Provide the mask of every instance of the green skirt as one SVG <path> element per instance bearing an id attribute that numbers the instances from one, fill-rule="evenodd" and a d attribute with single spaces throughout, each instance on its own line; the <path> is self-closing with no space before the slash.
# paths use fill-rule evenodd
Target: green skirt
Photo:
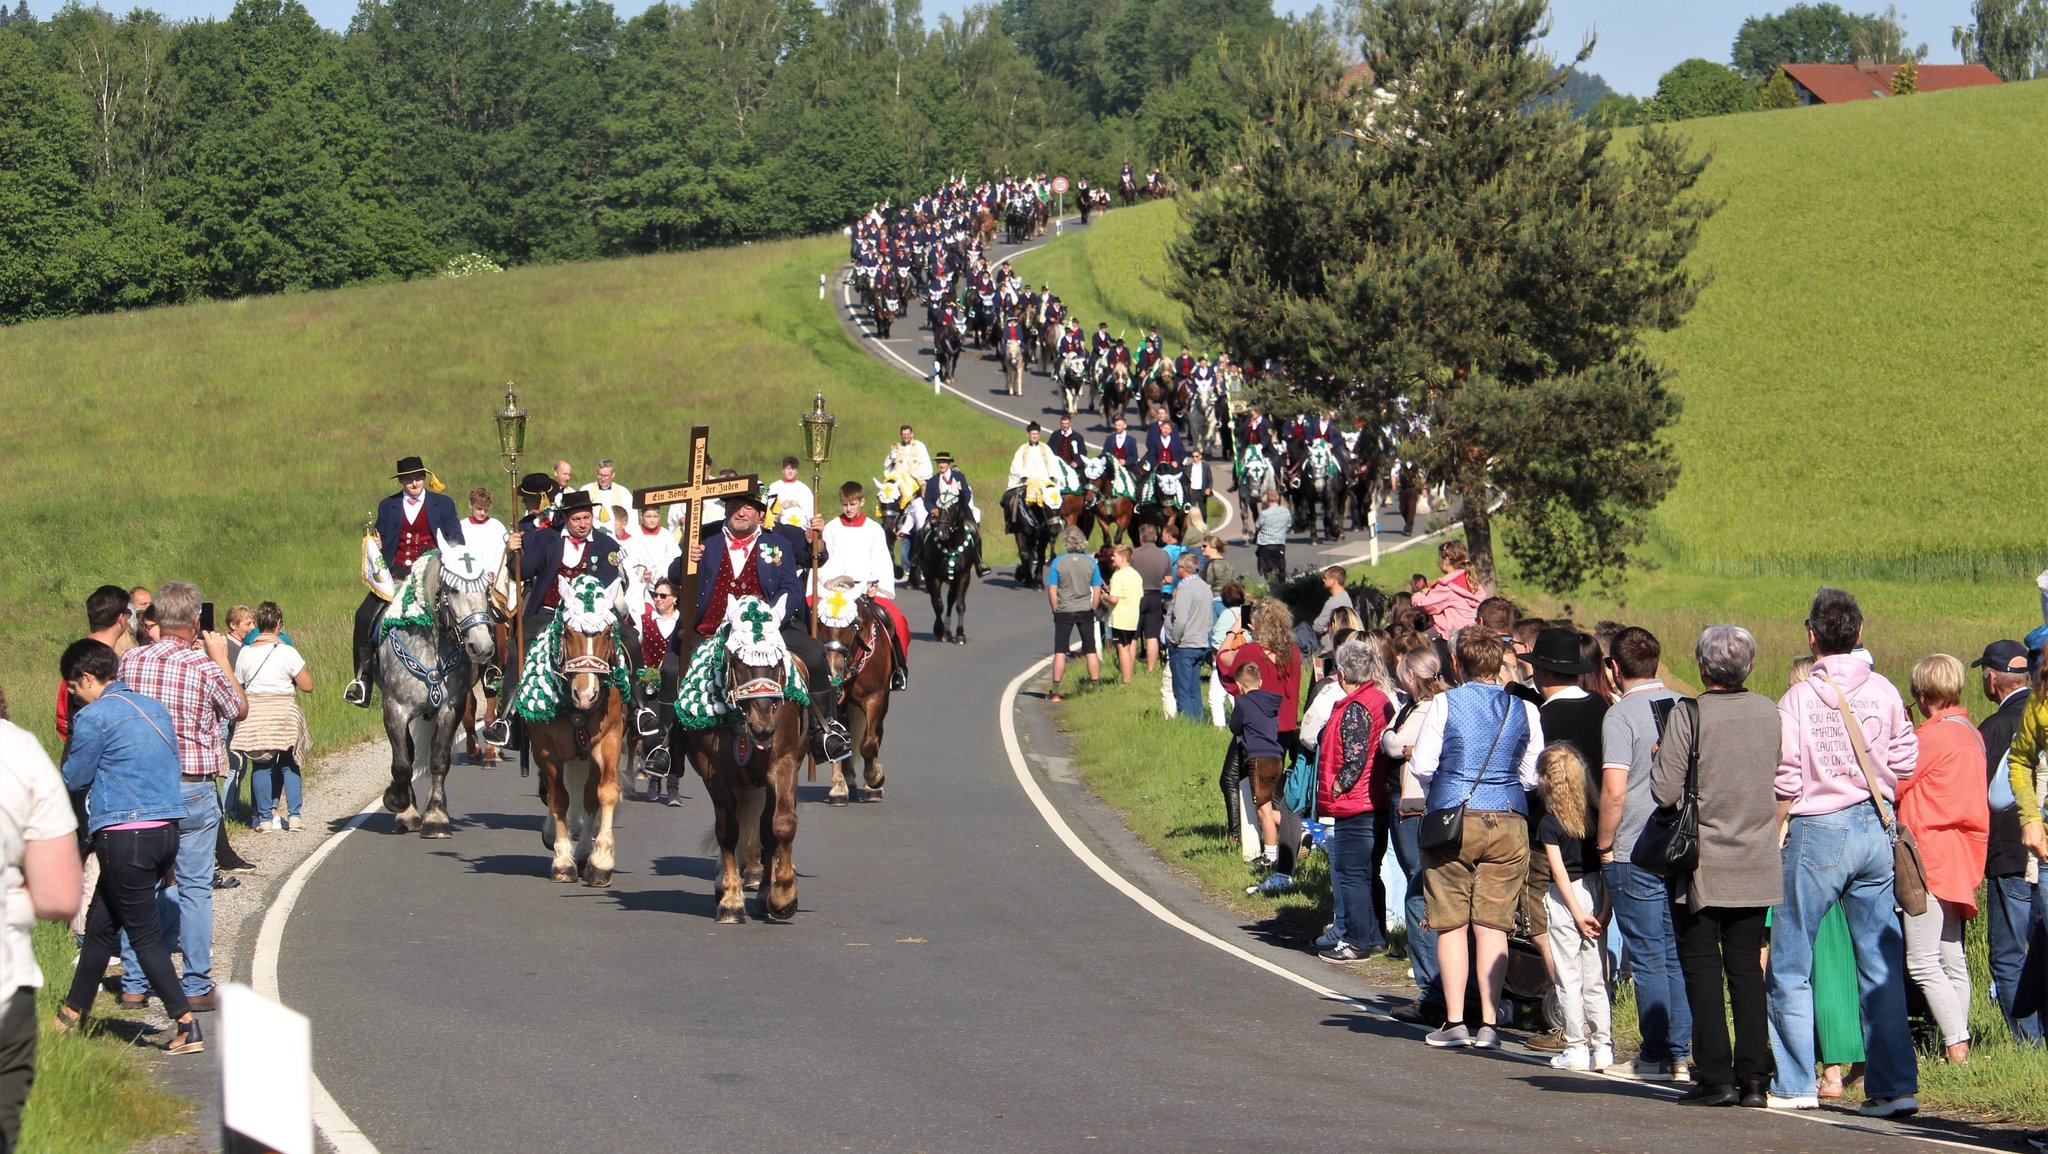
<path id="1" fill-rule="evenodd" d="M 1818 1056 L 1823 1065 L 1851 1064 L 1865 1061 L 1859 978 L 1853 942 L 1842 907 L 1837 903 L 1829 909 L 1819 926 L 1813 951 L 1811 982 Z"/>

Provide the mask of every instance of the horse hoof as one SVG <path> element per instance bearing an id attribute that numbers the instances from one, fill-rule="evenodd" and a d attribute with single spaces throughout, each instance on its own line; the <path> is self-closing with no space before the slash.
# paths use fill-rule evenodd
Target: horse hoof
<path id="1" fill-rule="evenodd" d="M 759 892 L 762 886 L 762 878 L 757 875 L 743 878 L 742 887 L 743 892 L 750 893 Z"/>
<path id="2" fill-rule="evenodd" d="M 384 804 L 387 811 L 394 813 L 401 813 L 411 807 L 409 791 L 401 792 L 395 786 L 386 790 L 384 794 Z"/>
<path id="3" fill-rule="evenodd" d="M 444 821 L 439 823 L 428 823 L 423 826 L 420 832 L 420 837 L 428 839 L 447 839 L 452 838 L 452 830 L 450 825 Z"/>
<path id="4" fill-rule="evenodd" d="M 861 799 L 866 802 L 875 803 L 881 802 L 884 798 L 884 789 L 880 785 L 866 788 Z"/>
<path id="5" fill-rule="evenodd" d="M 842 807 L 847 805 L 849 799 L 847 793 L 835 791 L 829 794 L 825 800 L 829 806 L 838 807 Z"/>
<path id="6" fill-rule="evenodd" d="M 585 868 L 583 881 L 586 885 L 593 888 L 609 888 L 612 882 L 612 871 L 592 868 Z"/>
<path id="7" fill-rule="evenodd" d="M 550 878 L 557 883 L 574 883 L 580 880 L 576 869 L 572 866 L 559 865 L 552 868 Z"/>
<path id="8" fill-rule="evenodd" d="M 762 914 L 766 920 L 779 923 L 787 923 L 792 921 L 797 911 L 797 902 L 793 896 L 786 905 L 776 905 L 764 901 L 762 907 Z"/>
<path id="9" fill-rule="evenodd" d="M 716 915 L 716 924 L 744 924 L 746 920 L 743 910 L 730 910 L 721 908 Z"/>
<path id="10" fill-rule="evenodd" d="M 401 815 L 394 820 L 395 827 L 401 832 L 412 833 L 420 830 L 422 821 L 418 815 Z"/>

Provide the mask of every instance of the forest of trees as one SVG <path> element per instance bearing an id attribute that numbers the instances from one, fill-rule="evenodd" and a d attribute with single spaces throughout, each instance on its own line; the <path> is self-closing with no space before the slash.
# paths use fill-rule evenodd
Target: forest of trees
<path id="1" fill-rule="evenodd" d="M 872 200 L 916 192 L 950 173 L 1053 172 L 1104 180 L 1123 162 L 1164 165 L 1185 182 L 1226 161 L 1245 120 L 1244 96 L 1224 76 L 1231 57 L 1255 53 L 1279 27 L 1268 0 L 1009 0 L 926 23 L 915 0 L 696 0 L 623 16 L 601 0 L 364 0 L 345 34 L 321 29 L 298 0 L 241 0 L 226 20 L 174 23 L 141 8 L 122 17 L 75 4 L 39 21 L 21 1 L 0 11 L 0 322 L 426 274 L 469 252 L 507 265 L 681 249 L 836 229 Z"/>

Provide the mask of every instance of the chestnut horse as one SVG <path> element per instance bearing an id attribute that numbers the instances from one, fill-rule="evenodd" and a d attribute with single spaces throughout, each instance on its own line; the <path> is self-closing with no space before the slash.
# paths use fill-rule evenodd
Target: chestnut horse
<path id="1" fill-rule="evenodd" d="M 793 842 L 797 826 L 797 768 L 809 749 L 808 708 L 786 697 L 784 659 L 789 663 L 788 683 L 807 684 L 807 672 L 799 659 L 788 655 L 772 664 L 750 664 L 729 647 L 723 656 L 725 700 L 739 716 L 735 723 L 703 729 L 676 729 L 671 746 L 681 748 L 704 782 L 715 811 L 714 833 L 720 852 L 716 921 L 734 924 L 746 921 L 742 862 L 751 873 L 758 863 L 768 863 L 767 888 L 761 903 L 761 915 L 771 921 L 791 921 L 798 908 L 797 881 L 793 863 Z M 742 598 L 734 604 L 762 604 L 756 598 Z"/>
<path id="2" fill-rule="evenodd" d="M 818 638 L 827 645 L 827 663 L 833 684 L 840 687 L 848 708 L 844 715 L 857 740 L 857 750 L 863 761 L 863 800 L 882 801 L 886 774 L 879 757 L 896 659 L 885 611 L 866 594 L 854 601 L 855 611 L 851 619 L 836 627 L 828 622 L 833 619 L 820 615 Z M 831 763 L 833 779 L 827 800 L 832 805 L 845 805 L 849 799 L 849 759 Z"/>
<path id="3" fill-rule="evenodd" d="M 540 770 L 540 786 L 550 814 L 542 829 L 543 844 L 554 852 L 550 879 L 565 883 L 580 880 L 593 887 L 609 887 L 615 865 L 614 814 L 621 795 L 618 769 L 625 735 L 626 700 L 612 679 L 619 657 L 617 635 L 610 612 L 605 612 L 601 628 L 587 632 L 572 626 L 570 617 L 562 618 L 560 675 L 564 682 L 564 699 L 553 720 L 528 722 L 532 755 Z"/>

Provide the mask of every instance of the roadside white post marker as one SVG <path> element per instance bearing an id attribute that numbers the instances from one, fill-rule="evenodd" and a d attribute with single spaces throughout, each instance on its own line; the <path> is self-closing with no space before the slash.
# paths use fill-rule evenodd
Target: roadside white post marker
<path id="1" fill-rule="evenodd" d="M 1370 564 L 1376 568 L 1380 562 L 1380 525 L 1376 511 L 1370 523 Z"/>
<path id="2" fill-rule="evenodd" d="M 241 983 L 223 985 L 220 1012 L 222 1143 L 224 1154 L 254 1154 L 259 1151 L 280 1154 L 314 1154 L 309 1019 Z"/>
<path id="3" fill-rule="evenodd" d="M 932 385 L 935 398 L 942 395 L 942 384 L 943 378 L 939 369 L 935 367 L 932 376 Z"/>
<path id="4" fill-rule="evenodd" d="M 827 293 L 827 274 L 821 273 L 818 279 L 818 284 L 819 300 L 825 300 Z"/>

